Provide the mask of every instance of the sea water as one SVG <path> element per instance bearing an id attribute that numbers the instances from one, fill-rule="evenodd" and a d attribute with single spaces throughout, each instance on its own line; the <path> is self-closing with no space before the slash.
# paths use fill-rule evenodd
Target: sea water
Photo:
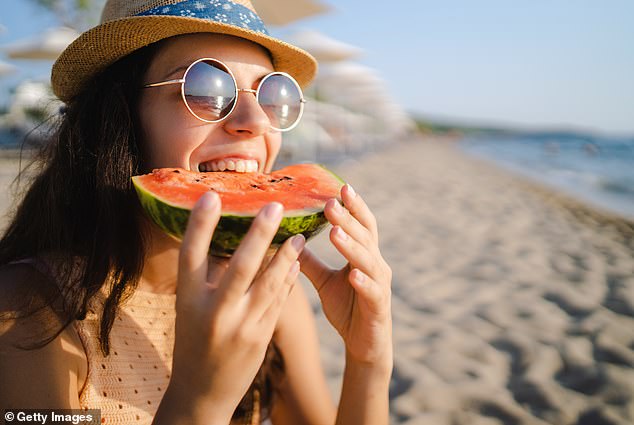
<path id="1" fill-rule="evenodd" d="M 583 201 L 629 218 L 634 218 L 634 138 L 612 138 L 580 135 L 560 134 L 532 134 L 534 135 L 490 136 L 466 137 L 460 144 L 464 151 L 472 155 L 492 161 L 510 170 L 565 192 Z"/>

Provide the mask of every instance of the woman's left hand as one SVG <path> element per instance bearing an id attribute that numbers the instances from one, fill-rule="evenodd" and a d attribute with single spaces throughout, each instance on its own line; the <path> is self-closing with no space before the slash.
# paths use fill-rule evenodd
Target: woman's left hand
<path id="1" fill-rule="evenodd" d="M 330 239 L 339 252 L 347 259 L 348 264 L 340 270 L 332 270 L 307 249 L 303 251 L 300 257 L 301 270 L 312 282 L 319 294 L 326 317 L 339 333 L 345 342 L 347 353 L 354 360 L 364 364 L 374 366 L 385 365 L 391 369 L 392 354 L 391 303 L 391 289 L 392 271 L 380 253 L 376 219 L 360 196 L 355 193 L 351 186 L 347 185 L 342 188 L 341 195 L 345 208 L 335 199 L 331 199 L 326 205 L 325 212 L 327 218 L 333 227 L 330 233 Z"/>

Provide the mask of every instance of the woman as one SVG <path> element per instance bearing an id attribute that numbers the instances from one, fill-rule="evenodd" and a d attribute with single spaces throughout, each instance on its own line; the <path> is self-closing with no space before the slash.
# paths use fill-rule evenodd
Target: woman
<path id="1" fill-rule="evenodd" d="M 346 209 L 333 199 L 326 205 L 326 216 L 333 225 L 330 240 L 349 262 L 342 270 L 330 270 L 305 248 L 302 236 L 291 238 L 270 258 L 265 254 L 281 219 L 282 205 L 266 205 L 231 260 L 207 258 L 207 249 L 221 210 L 219 197 L 206 193 L 194 208 L 182 245 L 172 240 L 144 218 L 130 184 L 130 176 L 161 167 L 181 167 L 197 171 L 223 170 L 270 172 L 279 151 L 282 131 L 292 128 L 301 117 L 301 86 L 309 83 L 317 69 L 309 54 L 269 36 L 249 2 L 214 1 L 112 0 L 105 5 L 102 24 L 83 34 L 64 52 L 53 67 L 52 82 L 55 93 L 68 105 L 61 124 L 42 156 L 42 168 L 29 188 L 0 244 L 0 307 L 4 318 L 0 332 L 0 399 L 3 408 L 99 408 L 105 423 L 257 423 L 268 416 L 274 424 L 388 423 L 388 389 L 392 363 L 390 296 L 391 271 L 379 253 L 376 221 L 359 195 L 346 185 L 341 194 Z M 300 286 L 294 284 L 300 267 L 318 291 L 326 317 L 341 335 L 346 347 L 346 365 L 339 408 L 333 407 L 319 363 L 318 342 L 311 309 Z"/>

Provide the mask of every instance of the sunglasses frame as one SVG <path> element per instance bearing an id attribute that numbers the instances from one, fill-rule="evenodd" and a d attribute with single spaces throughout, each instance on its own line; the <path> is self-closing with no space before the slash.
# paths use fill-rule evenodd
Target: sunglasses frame
<path id="1" fill-rule="evenodd" d="M 281 75 L 287 77 L 296 87 L 300 95 L 300 110 L 298 116 L 292 125 L 284 129 L 277 128 L 270 124 L 271 128 L 276 131 L 284 132 L 292 130 L 300 121 L 303 115 L 304 105 L 307 101 L 303 96 L 303 93 L 298 83 L 290 74 L 279 71 L 272 72 L 264 76 L 259 83 L 257 89 L 238 88 L 236 79 L 229 67 L 219 60 L 212 58 L 199 58 L 190 64 L 187 68 L 182 78 L 146 84 L 141 87 L 148 88 L 159 87 L 167 85 L 181 84 L 181 97 L 185 105 L 191 114 L 199 120 L 208 123 L 217 123 L 222 121 L 229 117 L 236 107 L 239 93 L 244 92 L 255 94 L 258 105 L 262 106 L 259 101 L 260 90 L 264 82 L 269 78 L 276 75 Z M 198 63 L 208 61 L 212 62 L 221 66 L 223 71 L 227 72 L 233 81 L 235 96 L 231 110 L 224 116 L 216 120 L 211 120 L 205 119 L 199 116 L 192 110 L 185 97 L 185 81 L 190 70 Z"/>

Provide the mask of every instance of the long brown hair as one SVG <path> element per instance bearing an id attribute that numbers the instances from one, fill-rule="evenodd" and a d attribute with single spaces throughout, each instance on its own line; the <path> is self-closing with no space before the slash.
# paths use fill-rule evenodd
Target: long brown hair
<path id="1" fill-rule="evenodd" d="M 137 113 L 137 104 L 144 75 L 161 43 L 159 42 L 139 50 L 113 64 L 87 84 L 82 92 L 67 105 L 60 123 L 33 162 L 40 167 L 0 241 L 0 267 L 19 260 L 54 256 L 55 260 L 55 279 L 63 294 L 64 308 L 61 326 L 28 348 L 40 347 L 55 339 L 72 321 L 85 319 L 89 301 L 107 284 L 109 296 L 105 300 L 100 325 L 100 347 L 105 356 L 109 354 L 109 337 L 119 306 L 135 289 L 141 276 L 149 235 L 142 220 L 142 213 L 131 183 L 131 177 L 141 172 L 140 135 Z M 236 410 L 235 419 L 248 417 L 258 399 L 266 414 L 270 412 L 275 385 L 283 373 L 283 361 L 277 348 L 271 342 L 264 362 L 251 387 Z M 45 304 L 52 305 L 54 298 L 48 298 Z"/>

